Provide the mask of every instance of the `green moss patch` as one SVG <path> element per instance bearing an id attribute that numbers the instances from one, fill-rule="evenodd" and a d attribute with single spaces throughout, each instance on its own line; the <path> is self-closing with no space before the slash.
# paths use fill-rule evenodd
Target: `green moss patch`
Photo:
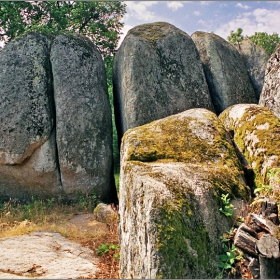
<path id="1" fill-rule="evenodd" d="M 278 160 L 280 157 L 280 120 L 271 112 L 267 108 L 257 105 L 253 105 L 246 108 L 242 117 L 236 120 L 232 120 L 230 117 L 230 113 L 231 107 L 224 111 L 219 117 L 225 125 L 226 129 L 234 132 L 234 141 L 246 159 L 248 163 L 253 169 L 255 173 L 255 183 L 257 187 L 260 187 L 266 179 L 266 174 L 268 170 L 267 165 L 269 160 L 273 157 L 275 158 L 274 162 L 269 163 L 270 167 L 275 167 L 279 166 Z"/>
<path id="2" fill-rule="evenodd" d="M 184 32 L 172 25 L 165 22 L 154 22 L 156 23 L 146 24 L 140 25 L 133 28 L 129 31 L 128 35 L 131 34 L 135 36 L 140 37 L 147 41 L 153 48 L 156 48 L 156 42 L 161 39 L 165 37 L 171 30 L 177 30 L 175 31 L 183 34 L 186 35 Z"/>

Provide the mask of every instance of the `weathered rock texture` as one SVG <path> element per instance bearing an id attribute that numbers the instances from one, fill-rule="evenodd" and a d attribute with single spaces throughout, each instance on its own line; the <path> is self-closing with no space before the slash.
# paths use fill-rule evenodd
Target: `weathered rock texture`
<path id="1" fill-rule="evenodd" d="M 212 33 L 202 32 L 198 31 L 191 36 L 198 50 L 203 66 L 209 89 L 215 109 L 218 114 L 230 106 L 235 104 L 244 103 L 257 103 L 254 91 L 243 61 L 236 48 L 220 37 Z"/>
<path id="2" fill-rule="evenodd" d="M 49 61 L 49 54 L 51 42 L 46 36 L 32 33 L 22 37 L 7 45 L 0 53 L 0 132 L 1 136 L 0 145 L 0 192 L 2 198 L 9 197 L 14 195 L 25 196 L 30 192 L 41 195 L 51 192 L 51 193 L 56 194 L 60 193 L 61 185 L 56 162 L 56 148 L 53 131 L 54 131 L 54 112 L 51 77 L 51 67 Z"/>
<path id="3" fill-rule="evenodd" d="M 263 86 L 266 67 L 269 59 L 269 56 L 265 50 L 261 47 L 256 45 L 249 39 L 245 39 L 240 43 L 236 46 L 237 50 L 238 50 L 243 60 L 250 78 L 251 82 L 253 86 L 256 98 L 259 100 L 260 95 L 262 91 Z"/>
<path id="4" fill-rule="evenodd" d="M 1 279 L 12 278 L 20 278 L 53 279 L 65 279 L 94 278 L 95 273 L 99 270 L 96 264 L 98 260 L 93 257 L 93 253 L 90 249 L 83 247 L 79 244 L 70 241 L 63 237 L 59 233 L 43 232 L 34 232 L 27 235 L 18 236 L 11 238 L 0 238 L 0 245 L 1 248 L 0 253 L 1 260 L 0 267 L 0 275 Z"/>
<path id="5" fill-rule="evenodd" d="M 110 204 L 99 203 L 94 210 L 93 213 L 94 218 L 99 222 L 109 224 L 114 221 L 117 221 L 118 217 L 117 211 L 114 210 Z"/>
<path id="6" fill-rule="evenodd" d="M 116 123 L 120 139 L 127 129 L 148 123 L 154 120 L 178 113 L 190 108 L 198 108 L 200 107 L 214 110 L 211 100 L 199 55 L 191 38 L 185 33 L 179 29 L 167 23 L 158 22 L 158 23 L 140 25 L 130 30 L 120 47 L 116 55 L 114 62 L 113 82 L 114 86 L 115 109 Z"/>
<path id="7" fill-rule="evenodd" d="M 244 181 L 242 168 L 236 156 L 235 151 L 227 134 L 215 114 L 205 109 L 191 109 L 181 113 L 129 130 L 123 135 L 121 150 L 120 195 L 120 220 L 119 227 L 121 248 L 120 253 L 120 278 L 214 278 L 219 272 L 217 255 L 220 251 L 219 235 L 230 227 L 230 221 L 218 211 L 221 193 L 230 193 L 234 203 L 238 203 L 238 198 L 248 199 L 249 191 Z"/>
<path id="8" fill-rule="evenodd" d="M 76 198 L 78 192 L 89 194 L 94 190 L 97 196 L 105 202 L 112 202 L 117 200 L 113 174 L 112 130 L 111 111 L 107 87 L 104 63 L 96 48 L 90 40 L 80 36 L 67 36 L 61 35 L 51 39 L 47 36 L 31 33 L 19 38 L 6 46 L 0 53 L 0 159 L 0 192 L 1 198 L 12 198 L 27 199 L 34 195 L 43 197 L 54 197 L 61 195 L 67 199 Z"/>
<path id="9" fill-rule="evenodd" d="M 89 39 L 79 36 L 71 36 L 59 35 L 53 42 L 51 52 L 51 59 L 54 83 L 54 92 L 56 111 L 56 134 L 60 169 L 62 182 L 64 191 L 69 195 L 73 194 L 79 190 L 86 194 L 90 189 L 94 189 L 96 193 L 103 201 L 110 200 L 110 192 L 114 189 L 112 161 L 112 129 L 111 110 L 107 88 L 105 68 L 101 56 L 94 45 Z"/>
<path id="10" fill-rule="evenodd" d="M 265 75 L 264 85 L 262 91 L 259 102 L 259 104 L 264 106 L 271 110 L 279 119 L 280 117 L 280 44 L 279 44 L 274 52 L 271 56 L 267 64 Z"/>
<path id="11" fill-rule="evenodd" d="M 254 104 L 239 104 L 232 106 L 223 112 L 219 117 L 225 128 L 229 131 L 232 136 L 233 140 L 241 154 L 244 155 L 243 164 L 249 166 L 253 169 L 255 176 L 254 181 L 256 186 L 261 187 L 264 183 L 266 184 L 270 182 L 265 180 L 267 180 L 267 171 L 274 167 L 279 167 L 280 152 L 279 148 L 280 138 L 280 120 L 268 109 L 262 106 Z"/>

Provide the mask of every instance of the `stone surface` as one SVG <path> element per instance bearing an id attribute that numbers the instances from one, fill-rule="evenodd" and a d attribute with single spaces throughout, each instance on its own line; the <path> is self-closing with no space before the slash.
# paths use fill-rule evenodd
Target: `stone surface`
<path id="1" fill-rule="evenodd" d="M 280 45 L 279 43 L 272 55 L 271 55 L 267 64 L 265 75 L 264 84 L 260 98 L 259 103 L 261 105 L 266 107 L 272 111 L 279 119 L 280 117 Z"/>
<path id="2" fill-rule="evenodd" d="M 251 104 L 238 104 L 227 108 L 219 117 L 227 131 L 229 131 L 238 149 L 244 158 L 244 164 L 252 167 L 255 175 L 255 186 L 260 187 L 265 183 L 265 184 L 269 183 L 267 176 L 267 171 L 275 167 L 279 167 L 280 152 L 279 148 L 280 138 L 280 120 L 269 110 L 261 105 Z"/>
<path id="3" fill-rule="evenodd" d="M 241 42 L 236 47 L 240 54 L 243 60 L 250 78 L 251 82 L 253 86 L 256 97 L 258 101 L 263 88 L 265 72 L 266 68 L 269 58 L 269 56 L 265 50 L 261 47 L 256 45 L 249 39 L 246 39 Z"/>
<path id="4" fill-rule="evenodd" d="M 96 265 L 97 259 L 93 257 L 94 252 L 89 249 L 84 247 L 77 243 L 69 241 L 58 233 L 46 232 L 34 232 L 27 235 L 18 236 L 10 238 L 0 238 L 0 256 L 1 260 L 0 265 L 0 279 L 12 278 L 17 279 L 25 278 L 48 279 L 67 279 L 92 278 L 95 273 L 99 271 Z"/>
<path id="5" fill-rule="evenodd" d="M 97 49 L 89 39 L 77 35 L 73 36 L 59 35 L 53 41 L 51 52 L 51 59 L 53 74 L 54 91 L 56 112 L 56 136 L 61 177 L 63 188 L 68 197 L 75 197 L 76 192 L 89 193 L 93 191 L 105 202 L 111 202 L 117 198 L 113 174 L 112 130 L 111 111 L 106 81 L 106 76 L 104 63 Z"/>
<path id="6" fill-rule="evenodd" d="M 243 61 L 236 48 L 220 37 L 212 33 L 197 31 L 191 36 L 197 48 L 202 61 L 205 74 L 214 107 L 215 107 L 217 113 L 219 114 L 231 105 L 242 103 L 257 103 L 253 87 L 250 80 Z"/>
<path id="7" fill-rule="evenodd" d="M 109 204 L 99 203 L 94 210 L 93 215 L 95 219 L 99 222 L 104 223 L 109 223 L 118 219 L 118 215 L 116 211 L 113 210 L 112 205 Z"/>
<path id="8" fill-rule="evenodd" d="M 49 61 L 49 54 L 51 41 L 47 36 L 31 33 L 21 37 L 6 45 L 0 53 L 0 82 L 1 86 L 0 91 L 0 132 L 1 136 L 0 145 L 0 193 L 2 198 L 11 197 L 15 197 L 22 198 L 28 196 L 30 191 L 35 195 L 40 194 L 56 195 L 61 192 L 61 186 L 59 174 L 56 162 L 56 146 L 54 136 L 54 110 L 51 76 L 51 67 Z"/>
<path id="9" fill-rule="evenodd" d="M 155 23 L 140 25 L 130 30 L 119 48 L 114 61 L 113 79 L 116 123 L 120 139 L 127 129 L 148 123 L 154 120 L 178 113 L 190 108 L 206 108 L 214 111 L 199 56 L 194 44 L 189 35 L 172 25 L 162 22 Z"/>
<path id="10" fill-rule="evenodd" d="M 123 136 L 121 149 L 120 202 L 119 208 L 120 218 L 119 228 L 120 236 L 120 278 L 186 278 L 193 279 L 213 278 L 219 274 L 218 261 L 218 255 L 221 251 L 220 235 L 232 226 L 232 220 L 227 218 L 218 210 L 221 206 L 220 197 L 222 193 L 229 193 L 233 204 L 238 205 L 240 198 L 246 200 L 249 196 L 249 190 L 245 183 L 242 169 L 230 140 L 221 123 L 215 114 L 205 109 L 191 109 L 181 113 L 129 130 Z"/>

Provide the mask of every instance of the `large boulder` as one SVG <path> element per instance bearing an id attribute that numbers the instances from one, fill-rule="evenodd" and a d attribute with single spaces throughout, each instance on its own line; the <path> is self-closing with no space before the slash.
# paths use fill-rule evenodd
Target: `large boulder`
<path id="1" fill-rule="evenodd" d="M 267 64 L 265 75 L 264 84 L 260 98 L 259 103 L 261 105 L 266 107 L 272 111 L 279 119 L 280 117 L 280 45 L 279 43 L 274 52 L 271 56 Z"/>
<path id="2" fill-rule="evenodd" d="M 232 226 L 232 220 L 227 218 L 218 210 L 221 206 L 221 194 L 229 193 L 233 204 L 238 205 L 241 199 L 247 200 L 249 196 L 249 190 L 244 180 L 242 167 L 236 155 L 230 139 L 216 115 L 207 109 L 192 109 L 164 118 L 139 127 L 128 130 L 123 136 L 121 150 L 120 193 L 119 211 L 120 215 L 119 229 L 120 237 L 120 278 L 184 278 L 193 279 L 213 278 L 219 274 L 218 261 L 218 255 L 221 251 L 221 244 L 219 237 Z"/>
<path id="3" fill-rule="evenodd" d="M 120 139 L 127 129 L 148 123 L 154 120 L 178 113 L 190 108 L 206 108 L 214 111 L 200 59 L 194 44 L 190 37 L 184 32 L 172 25 L 162 22 L 156 22 L 158 23 L 146 24 L 135 27 L 130 30 L 121 45 L 116 55 L 114 62 L 113 79 L 116 123 Z"/>
<path id="4" fill-rule="evenodd" d="M 77 192 L 90 193 L 93 191 L 105 202 L 111 202 L 117 199 L 116 191 L 113 174 L 112 129 L 111 111 L 107 87 L 105 67 L 101 56 L 92 42 L 85 37 L 76 35 L 74 36 L 58 35 L 53 42 L 50 57 L 52 65 L 55 104 L 56 112 L 56 137 L 60 170 L 63 188 L 68 197 L 74 197 Z"/>
<path id="5" fill-rule="evenodd" d="M 17 197 L 22 199 L 31 195 L 29 194 L 52 196 L 61 193 L 61 184 L 56 161 L 56 146 L 54 136 L 54 111 L 51 76 L 51 67 L 49 61 L 49 56 L 51 41 L 47 36 L 31 33 L 15 40 L 4 47 L 0 54 L 0 131 L 1 136 L 0 143 L 0 193 L 2 198 Z"/>
<path id="6" fill-rule="evenodd" d="M 236 48 L 214 33 L 209 33 L 198 31 L 191 36 L 197 48 L 202 61 L 204 70 L 212 100 L 212 101 L 217 113 L 219 114 L 231 105 L 242 103 L 258 103 L 254 91 L 243 61 Z"/>
<path id="7" fill-rule="evenodd" d="M 236 47 L 240 54 L 246 67 L 250 79 L 253 86 L 256 97 L 258 101 L 263 88 L 265 72 L 268 60 L 269 60 L 269 56 L 265 50 L 261 47 L 256 45 L 249 39 L 245 39 L 236 46 Z"/>
<path id="8" fill-rule="evenodd" d="M 268 184 L 270 179 L 267 176 L 267 172 L 272 169 L 280 166 L 280 152 L 279 148 L 280 138 L 280 120 L 268 109 L 262 106 L 254 104 L 238 104 L 227 108 L 219 117 L 225 128 L 231 135 L 234 142 L 240 153 L 244 158 L 244 164 L 253 169 L 254 175 L 254 187 L 262 187 L 262 184 Z"/>

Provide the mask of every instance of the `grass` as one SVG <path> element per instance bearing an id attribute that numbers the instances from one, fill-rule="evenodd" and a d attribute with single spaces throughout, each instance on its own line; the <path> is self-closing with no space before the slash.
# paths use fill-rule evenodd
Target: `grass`
<path id="1" fill-rule="evenodd" d="M 84 232 L 79 229 L 69 222 L 76 214 L 83 214 L 92 213 L 98 202 L 97 198 L 93 195 L 84 196 L 80 194 L 76 203 L 63 203 L 58 200 L 54 199 L 41 200 L 33 197 L 31 203 L 27 204 L 22 204 L 16 201 L 11 200 L 4 202 L 0 202 L 0 238 L 9 237 L 26 234 L 36 231 L 44 231 L 57 232 L 72 241 L 76 242 L 93 250 L 96 257 L 100 260 L 98 266 L 101 271 L 92 278 L 119 278 L 119 269 L 118 250 L 119 243 L 117 231 L 118 221 L 116 219 L 106 224 L 107 228 L 107 232 L 91 230 Z M 96 252 L 100 246 L 106 244 L 114 244 L 116 250 L 110 250 L 101 256 Z"/>

